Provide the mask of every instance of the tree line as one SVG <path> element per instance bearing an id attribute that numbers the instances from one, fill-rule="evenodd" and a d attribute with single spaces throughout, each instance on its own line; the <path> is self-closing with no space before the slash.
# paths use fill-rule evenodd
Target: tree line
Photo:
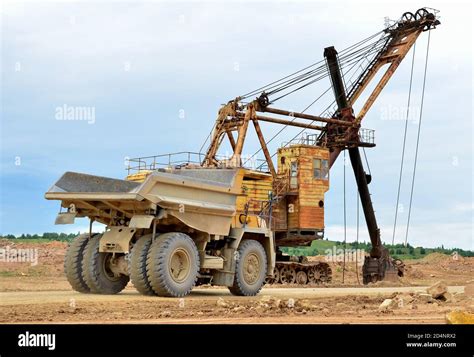
<path id="1" fill-rule="evenodd" d="M 445 248 L 444 245 L 435 248 L 417 247 L 412 246 L 408 243 L 406 246 L 403 244 L 383 244 L 389 251 L 391 256 L 395 258 L 405 259 L 410 258 L 421 258 L 428 254 L 435 253 L 450 254 L 448 255 L 457 254 L 464 257 L 474 257 L 474 251 L 466 250 L 459 248 Z M 358 249 L 363 250 L 368 253 L 372 248 L 371 242 L 347 242 L 347 243 L 335 241 L 322 240 L 312 241 L 312 245 L 308 247 L 282 248 L 282 251 L 290 255 L 307 256 L 323 255 L 327 254 L 327 250 L 336 247 L 336 249 Z"/>
<path id="2" fill-rule="evenodd" d="M 46 232 L 40 235 L 38 234 L 23 234 L 16 236 L 12 234 L 2 235 L 1 234 L 0 238 L 15 240 L 13 239 L 30 240 L 40 240 L 63 241 L 71 241 L 81 233 L 81 232 L 68 234 L 64 233 Z"/>

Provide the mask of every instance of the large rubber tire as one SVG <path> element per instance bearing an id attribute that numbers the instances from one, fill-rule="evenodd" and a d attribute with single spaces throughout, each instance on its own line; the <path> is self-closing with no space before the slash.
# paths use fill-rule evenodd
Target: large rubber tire
<path id="1" fill-rule="evenodd" d="M 64 263 L 64 269 L 66 277 L 72 288 L 76 291 L 83 293 L 89 293 L 90 290 L 82 276 L 82 263 L 84 251 L 89 239 L 89 234 L 81 234 L 75 238 L 69 245 L 66 252 Z"/>
<path id="2" fill-rule="evenodd" d="M 138 292 L 145 295 L 155 295 L 153 290 L 148 279 L 147 272 L 147 257 L 152 241 L 152 235 L 146 235 L 138 239 L 134 245 L 131 251 L 129 265 L 130 280 Z"/>
<path id="3" fill-rule="evenodd" d="M 175 232 L 169 232 L 161 235 L 152 242 L 147 259 L 147 273 L 148 279 L 153 290 L 158 296 L 173 297 L 182 297 L 190 293 L 196 283 L 200 264 L 198 250 L 193 240 L 186 234 Z"/>
<path id="4" fill-rule="evenodd" d="M 245 240 L 240 243 L 238 250 L 238 259 L 236 263 L 236 267 L 233 286 L 229 287 L 230 292 L 234 295 L 243 296 L 256 296 L 263 286 L 266 274 L 267 266 L 267 259 L 265 251 L 262 245 L 258 241 L 252 240 Z"/>
<path id="5" fill-rule="evenodd" d="M 121 275 L 117 277 L 108 272 L 106 268 L 106 262 L 112 255 L 112 253 L 99 253 L 99 242 L 101 235 L 97 235 L 89 240 L 85 248 L 84 257 L 82 264 L 82 270 L 83 278 L 89 288 L 91 293 L 100 294 L 116 294 L 123 290 L 129 281 L 129 277 L 125 275 Z"/>

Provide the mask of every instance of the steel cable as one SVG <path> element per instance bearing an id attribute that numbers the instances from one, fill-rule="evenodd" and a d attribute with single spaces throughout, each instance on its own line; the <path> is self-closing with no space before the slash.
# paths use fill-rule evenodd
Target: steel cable
<path id="1" fill-rule="evenodd" d="M 421 129 L 422 117 L 424 101 L 425 90 L 427 69 L 429 54 L 430 43 L 431 31 L 429 31 L 427 44 L 425 64 L 421 99 L 419 120 L 415 154 L 413 172 L 411 187 L 409 207 L 406 232 L 405 241 L 405 246 L 407 245 L 409 229 L 411 214 L 412 203 L 414 188 L 415 179 L 417 164 L 419 145 Z"/>

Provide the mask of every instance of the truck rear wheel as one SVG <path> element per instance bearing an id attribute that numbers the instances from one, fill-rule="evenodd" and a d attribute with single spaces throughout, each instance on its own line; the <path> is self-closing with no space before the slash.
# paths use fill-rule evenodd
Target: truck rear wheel
<path id="1" fill-rule="evenodd" d="M 182 297 L 188 294 L 196 284 L 199 267 L 199 256 L 197 248 L 193 240 L 187 234 L 176 232 L 169 232 L 161 235 L 155 239 L 150 248 L 147 260 L 147 273 L 148 279 L 153 290 L 158 296 L 175 297 Z"/>
<path id="2" fill-rule="evenodd" d="M 136 290 L 142 294 L 147 295 L 155 295 L 153 290 L 148 279 L 146 266 L 147 264 L 147 257 L 152 241 L 152 235 L 146 235 L 138 239 L 131 250 L 129 268 L 130 275 L 130 279 Z"/>
<path id="3" fill-rule="evenodd" d="M 267 259 L 265 251 L 262 245 L 258 241 L 252 240 L 242 241 L 238 249 L 239 257 L 236 263 L 236 268 L 233 286 L 228 288 L 233 295 L 245 296 L 254 296 L 260 291 L 264 284 L 267 266 Z"/>
<path id="4" fill-rule="evenodd" d="M 65 256 L 64 265 L 64 269 L 66 277 L 72 288 L 76 291 L 83 293 L 89 293 L 90 290 L 82 276 L 82 263 L 84 251 L 89 239 L 89 234 L 81 234 L 75 238 L 69 245 Z"/>
<path id="5" fill-rule="evenodd" d="M 112 253 L 103 253 L 99 252 L 99 242 L 101 235 L 96 235 L 89 240 L 85 248 L 84 257 L 82 264 L 82 268 L 83 278 L 92 293 L 101 294 L 116 294 L 123 290 L 129 281 L 129 277 L 126 275 L 114 272 L 111 268 L 114 258 Z"/>

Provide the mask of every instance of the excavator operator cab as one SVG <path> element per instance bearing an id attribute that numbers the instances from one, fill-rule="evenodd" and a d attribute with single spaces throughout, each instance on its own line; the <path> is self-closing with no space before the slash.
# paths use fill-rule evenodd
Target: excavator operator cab
<path id="1" fill-rule="evenodd" d="M 274 194 L 285 196 L 287 231 L 286 242 L 298 245 L 299 240 L 308 242 L 308 238 L 313 235 L 315 239 L 322 239 L 324 235 L 324 196 L 329 187 L 329 149 L 309 144 L 304 141 L 300 142 L 283 147 L 278 150 L 278 162 L 277 183 L 274 188 L 281 191 Z"/>

